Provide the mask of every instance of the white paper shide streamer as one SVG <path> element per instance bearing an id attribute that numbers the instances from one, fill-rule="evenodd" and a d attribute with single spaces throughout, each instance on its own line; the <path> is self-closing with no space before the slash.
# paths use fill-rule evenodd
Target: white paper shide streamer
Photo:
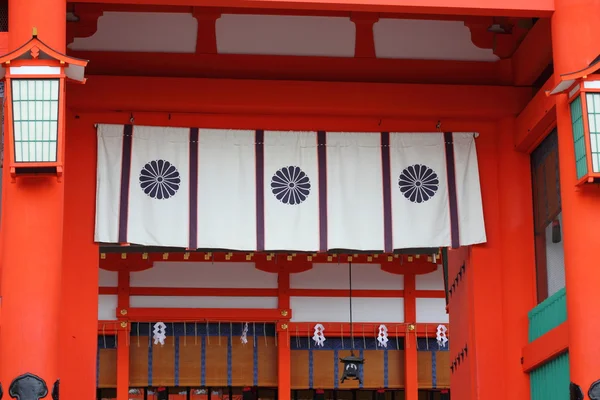
<path id="1" fill-rule="evenodd" d="M 244 325 L 241 337 L 240 338 L 242 344 L 247 344 L 248 342 L 247 336 L 248 330 L 248 325 L 247 321 Z"/>
<path id="2" fill-rule="evenodd" d="M 382 325 L 379 326 L 378 331 L 378 335 L 377 339 L 379 347 L 383 347 L 387 348 L 388 340 L 389 342 L 388 335 L 388 330 L 386 326 L 382 324 Z"/>
<path id="3" fill-rule="evenodd" d="M 438 325 L 436 332 L 436 337 L 438 344 L 438 346 L 444 348 L 446 345 L 448 341 L 447 334 L 447 328 L 443 325 Z"/>
<path id="4" fill-rule="evenodd" d="M 315 343 L 316 346 L 324 347 L 324 343 L 326 339 L 324 335 L 324 331 L 325 329 L 323 325 L 321 324 L 316 324 L 314 327 L 314 334 L 312 338 Z"/>
<path id="5" fill-rule="evenodd" d="M 154 344 L 159 344 L 163 345 L 165 344 L 166 334 L 166 325 L 162 322 L 158 322 L 154 325 L 153 330 L 153 334 Z"/>

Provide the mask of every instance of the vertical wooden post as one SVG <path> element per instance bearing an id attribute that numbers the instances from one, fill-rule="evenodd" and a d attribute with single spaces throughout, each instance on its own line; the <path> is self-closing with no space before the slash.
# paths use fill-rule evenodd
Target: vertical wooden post
<path id="1" fill-rule="evenodd" d="M 65 202 L 62 280 L 60 328 L 60 342 L 61 360 L 60 364 L 61 394 L 65 398 L 94 398 L 96 389 L 96 372 L 98 313 L 99 246 L 94 241 L 95 204 L 96 134 L 93 123 L 78 119 L 73 114 L 67 113 L 65 153 Z"/>
<path id="2" fill-rule="evenodd" d="M 405 366 L 404 370 L 405 376 L 405 400 L 418 400 L 417 350 L 416 341 L 416 331 L 411 331 L 407 329 L 405 340 L 405 346 L 404 350 L 405 358 Z M 404 320 L 406 324 L 416 324 L 416 302 L 415 283 L 416 279 L 414 274 L 404 274 Z"/>
<path id="3" fill-rule="evenodd" d="M 591 333 L 600 331 L 600 319 L 594 317 L 594 310 L 600 299 L 598 284 L 600 280 L 600 269 L 595 267 L 591 254 L 600 242 L 596 228 L 600 223 L 600 192 L 595 184 L 576 187 L 576 179 L 573 134 L 569 104 L 565 94 L 556 98 L 560 177 L 561 183 L 562 221 L 569 335 L 570 374 L 572 382 L 580 386 L 583 393 L 587 393 L 592 383 L 600 379 L 600 373 L 597 368 L 600 355 L 600 342 L 589 339 Z M 580 70 L 590 65 L 598 55 L 597 37 L 600 33 L 598 18 L 600 11 L 600 2 L 593 0 L 555 0 L 555 12 L 552 18 L 552 40 L 555 76 Z"/>
<path id="4" fill-rule="evenodd" d="M 117 344 L 117 400 L 129 400 L 129 383 L 130 359 L 128 337 L 130 334 L 130 325 L 126 322 L 122 322 L 126 324 L 126 327 L 121 326 L 118 331 Z"/>
<path id="5" fill-rule="evenodd" d="M 278 400 L 291 400 L 291 353 L 289 335 L 289 331 L 285 322 L 280 322 L 276 328 L 278 336 Z M 289 294 L 290 282 L 290 273 L 282 268 L 278 274 L 278 306 L 280 310 L 290 310 L 290 298 Z"/>

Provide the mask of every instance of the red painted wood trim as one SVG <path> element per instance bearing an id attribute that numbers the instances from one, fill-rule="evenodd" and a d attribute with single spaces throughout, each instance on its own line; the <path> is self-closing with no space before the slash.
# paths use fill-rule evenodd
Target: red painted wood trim
<path id="1" fill-rule="evenodd" d="M 512 17 L 550 17 L 554 10 L 554 0 L 530 0 L 525 2 L 517 0 L 448 0 L 442 3 L 434 0 L 325 0 L 318 1 L 310 0 L 172 0 L 168 3 L 173 6 L 193 6 L 226 7 L 265 9 L 309 10 L 354 11 L 412 13 L 495 16 L 500 15 Z M 129 0 L 128 4 L 149 5 L 163 5 L 166 0 Z M 119 4 L 122 0 L 104 0 L 103 3 L 112 4 Z M 78 0 L 78 3 L 94 3 L 98 0 Z"/>
<path id="2" fill-rule="evenodd" d="M 418 380 L 417 345 L 416 343 L 418 332 L 407 330 L 406 332 L 404 352 L 405 360 L 404 376 L 405 386 L 405 400 L 418 400 L 418 392 L 419 384 Z M 404 275 L 404 290 L 405 294 L 404 303 L 404 319 L 407 323 L 416 325 L 416 299 L 415 295 L 416 285 L 416 279 L 414 275 Z"/>
<path id="3" fill-rule="evenodd" d="M 556 99 L 551 96 L 547 96 L 545 92 L 553 88 L 555 80 L 555 76 L 553 74 L 518 116 L 516 120 L 516 125 L 514 133 L 514 140 L 516 149 L 520 151 L 530 153 L 550 132 L 556 125 Z"/>
<path id="4" fill-rule="evenodd" d="M 186 321 L 204 321 L 217 322 L 221 321 L 230 322 L 244 322 L 248 321 L 259 322 L 274 322 L 280 320 L 289 320 L 291 317 L 291 311 L 287 310 L 286 316 L 283 316 L 281 311 L 277 309 L 216 309 L 168 308 L 129 308 L 127 316 L 129 320 L 137 322 L 150 322 L 158 320 L 165 321 L 181 322 Z"/>
<path id="5" fill-rule="evenodd" d="M 394 83 L 465 84 L 478 85 L 513 85 L 511 60 L 502 60 L 495 62 L 436 60 L 404 60 L 400 59 L 293 56 L 222 54 L 183 54 L 112 52 L 78 51 L 68 51 L 71 56 L 91 60 L 85 72 L 89 75 L 139 75 L 140 69 L 148 76 L 188 77 L 192 78 L 200 76 L 208 78 L 237 79 L 297 80 Z"/>
<path id="6" fill-rule="evenodd" d="M 379 125 L 378 131 L 385 128 L 382 119 L 382 114 L 390 119 L 398 118 L 406 124 L 407 119 L 437 118 L 441 115 L 452 115 L 453 120 L 483 118 L 490 120 L 519 113 L 526 105 L 531 97 L 531 89 L 500 86 L 395 84 L 382 84 L 335 82 L 299 82 L 220 79 L 199 79 L 120 76 L 89 76 L 86 85 L 71 85 L 67 106 L 77 113 L 87 111 L 95 112 L 125 110 L 122 114 L 128 117 L 133 113 L 137 124 L 142 124 L 144 111 L 155 118 L 160 117 L 161 109 L 165 119 L 170 114 L 184 113 L 192 116 L 202 110 L 196 117 L 219 114 L 221 118 L 220 128 L 234 129 L 232 115 L 246 115 L 245 128 L 256 128 L 248 124 L 248 116 L 270 115 L 274 122 L 278 118 L 279 129 L 294 129 L 288 120 L 294 116 L 301 116 L 305 124 L 310 123 L 316 128 L 311 116 L 359 117 L 371 117 Z M 171 119 L 168 126 L 178 126 L 176 117 Z M 444 120 L 444 129 L 451 130 L 451 123 Z M 155 87 L 161 87 L 161 96 L 155 96 Z M 435 128 L 435 123 L 425 130 L 430 132 Z M 204 96 L 192 96 L 191 93 L 204 93 Z M 278 129 L 271 126 L 260 126 L 264 129 Z M 204 124 L 199 126 L 210 128 Z"/>
<path id="7" fill-rule="evenodd" d="M 358 58 L 372 58 L 376 57 L 376 52 L 373 28 L 375 23 L 379 20 L 379 16 L 377 14 L 365 13 L 352 13 L 350 20 L 354 22 L 356 30 L 355 39 L 355 52 L 354 56 Z"/>
<path id="8" fill-rule="evenodd" d="M 548 362 L 568 350 L 569 343 L 568 322 L 565 322 L 523 348 L 522 355 L 522 366 L 524 372 L 530 372 L 543 364 Z"/>
<path id="9" fill-rule="evenodd" d="M 290 309 L 290 273 L 283 271 L 278 273 L 278 305 L 279 309 L 285 310 L 286 309 Z"/>
<path id="10" fill-rule="evenodd" d="M 116 400 L 129 400 L 130 364 L 130 350 L 129 345 L 130 335 L 129 330 L 122 329 L 117 333 L 117 380 L 116 385 L 117 396 Z"/>
<path id="11" fill-rule="evenodd" d="M 221 13 L 215 10 L 194 7 L 193 11 L 193 15 L 196 19 L 198 24 L 197 29 L 197 33 L 196 54 L 217 54 L 216 23 L 216 21 L 221 17 Z"/>
<path id="12" fill-rule="evenodd" d="M 118 318 L 125 318 L 128 307 L 129 309 L 130 299 L 130 292 L 129 294 L 130 286 L 130 273 L 127 271 L 118 271 L 118 286 L 117 290 L 118 302 L 116 313 Z"/>
<path id="13" fill-rule="evenodd" d="M 129 296 L 193 296 L 206 297 L 210 296 L 227 297 L 279 297 L 280 301 L 285 301 L 286 294 L 288 299 L 288 305 L 280 308 L 289 308 L 289 297 L 347 297 L 349 291 L 341 289 L 287 289 L 283 287 L 276 289 L 244 288 L 177 288 L 143 287 L 133 287 L 129 289 Z M 353 296 L 359 298 L 400 298 L 404 297 L 404 290 L 353 290 Z M 445 292 L 442 290 L 415 290 L 415 296 L 418 298 L 445 298 Z M 119 289 L 115 287 L 99 287 L 99 295 L 117 295 Z M 280 285 L 285 283 L 286 275 L 289 284 L 289 273 L 281 272 L 279 278 Z"/>
<path id="14" fill-rule="evenodd" d="M 101 335 L 116 335 L 118 331 L 123 328 L 120 328 L 120 322 L 118 321 L 107 321 L 101 320 L 103 321 L 98 321 L 98 334 Z"/>

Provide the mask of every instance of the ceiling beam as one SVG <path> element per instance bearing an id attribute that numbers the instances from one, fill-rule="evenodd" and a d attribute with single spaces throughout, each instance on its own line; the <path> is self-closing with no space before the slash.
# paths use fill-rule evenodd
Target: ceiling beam
<path id="1" fill-rule="evenodd" d="M 122 52 L 68 51 L 69 56 L 90 60 L 86 72 L 91 75 L 138 75 L 153 76 L 222 78 L 229 79 L 302 80 L 321 81 L 399 83 L 462 84 L 483 85 L 512 85 L 512 69 L 511 60 L 491 62 L 437 60 L 418 60 L 297 56 L 210 54 L 182 54 Z"/>
<path id="2" fill-rule="evenodd" d="M 531 97 L 531 89 L 525 88 L 490 86 L 356 83 L 336 82 L 280 81 L 141 77 L 121 76 L 89 76 L 86 85 L 69 85 L 67 93 L 68 107 L 75 112 L 125 112 L 209 114 L 222 115 L 226 121 L 232 115 L 267 115 L 285 119 L 294 116 L 300 116 L 310 120 L 310 116 L 361 117 L 382 119 L 389 118 L 465 118 L 490 120 L 518 114 L 526 105 Z"/>
<path id="3" fill-rule="evenodd" d="M 164 5 L 166 2 L 170 6 L 196 6 L 271 9 L 298 10 L 350 11 L 430 14 L 471 15 L 521 17 L 549 17 L 554 10 L 554 0 L 548 0 L 399 0 L 257 0 L 172 0 L 168 1 L 164 0 L 103 0 L 103 3 L 114 4 Z M 95 3 L 99 0 L 78 0 L 77 3 Z"/>

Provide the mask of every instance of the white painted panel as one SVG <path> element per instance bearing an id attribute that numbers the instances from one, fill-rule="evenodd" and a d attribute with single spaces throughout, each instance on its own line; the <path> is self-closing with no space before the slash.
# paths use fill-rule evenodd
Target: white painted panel
<path id="1" fill-rule="evenodd" d="M 212 297 L 190 296 L 131 296 L 130 300 L 130 304 L 132 308 L 140 307 L 145 308 L 231 308 L 238 308 L 247 309 L 251 308 L 272 309 L 277 308 L 278 300 L 276 297 L 222 297 L 216 296 Z"/>
<path id="2" fill-rule="evenodd" d="M 470 30 L 460 21 L 417 20 L 399 19 L 380 19 L 374 26 L 373 30 L 374 34 L 376 54 L 378 58 L 415 59 L 458 60 L 471 61 L 496 61 L 500 58 L 493 54 L 493 49 L 482 49 L 472 44 Z"/>
<path id="3" fill-rule="evenodd" d="M 86 38 L 76 38 L 69 48 L 75 50 L 103 51 L 185 53 L 194 53 L 196 49 L 197 27 L 197 21 L 191 14 L 183 13 L 122 12 L 105 12 L 98 20 L 98 28 L 95 34 Z"/>
<path id="4" fill-rule="evenodd" d="M 355 24 L 348 18 L 310 16 L 256 15 L 224 14 L 216 21 L 217 50 L 222 54 L 254 54 L 277 55 L 320 56 L 347 57 L 353 57 L 355 48 Z"/>
<path id="5" fill-rule="evenodd" d="M 155 262 L 153 268 L 138 272 L 131 272 L 131 287 L 168 287 L 191 288 L 277 288 L 277 274 L 257 270 L 253 263 L 223 263 L 201 262 Z"/>
<path id="6" fill-rule="evenodd" d="M 449 316 L 446 312 L 446 303 L 444 298 L 417 298 L 416 303 L 417 323 L 449 323 Z"/>
<path id="7" fill-rule="evenodd" d="M 298 297 L 291 297 L 292 321 L 301 322 L 349 322 L 349 298 Z M 353 298 L 353 322 L 404 322 L 404 298 Z"/>
<path id="8" fill-rule="evenodd" d="M 570 98 L 575 95 L 575 92 L 576 94 L 578 90 L 579 92 L 580 86 L 579 84 L 573 87 L 569 93 L 569 98 Z"/>
<path id="9" fill-rule="evenodd" d="M 291 274 L 290 279 L 290 287 L 294 289 L 349 289 L 348 265 L 345 263 L 333 264 L 314 264 L 312 269 L 304 272 Z M 386 272 L 381 269 L 379 264 L 353 264 L 352 269 L 353 285 L 353 289 L 358 289 L 399 290 L 403 290 L 403 276 Z"/>
<path id="10" fill-rule="evenodd" d="M 60 67 L 44 66 L 22 66 L 20 67 L 10 67 L 10 73 L 13 75 L 58 75 L 62 72 Z"/>
<path id="11" fill-rule="evenodd" d="M 600 81 L 586 81 L 582 84 L 584 84 L 584 88 L 591 89 L 600 89 Z M 11 67 L 11 71 L 12 73 L 12 69 Z"/>
<path id="12" fill-rule="evenodd" d="M 443 268 L 439 264 L 437 270 L 433 272 L 428 274 L 416 275 L 415 278 L 416 290 L 445 290 L 444 283 L 443 272 Z"/>
<path id="13" fill-rule="evenodd" d="M 118 287 L 118 272 L 99 269 L 99 287 Z"/>
<path id="14" fill-rule="evenodd" d="M 98 320 L 117 320 L 116 314 L 116 310 L 118 302 L 118 296 L 114 295 L 99 295 L 98 308 Z"/>

